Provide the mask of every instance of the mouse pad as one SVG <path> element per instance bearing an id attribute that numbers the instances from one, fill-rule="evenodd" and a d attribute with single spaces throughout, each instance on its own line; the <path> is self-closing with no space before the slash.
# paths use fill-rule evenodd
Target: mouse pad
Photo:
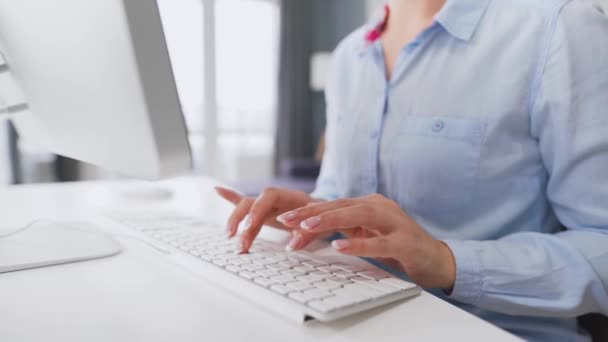
<path id="1" fill-rule="evenodd" d="M 123 249 L 119 243 L 107 236 L 90 228 L 88 223 L 86 229 L 77 227 L 75 223 L 47 222 L 39 222 L 30 225 L 13 234 L 0 238 L 0 273 L 11 272 L 35 268 L 102 258 L 112 256 L 120 253 Z"/>

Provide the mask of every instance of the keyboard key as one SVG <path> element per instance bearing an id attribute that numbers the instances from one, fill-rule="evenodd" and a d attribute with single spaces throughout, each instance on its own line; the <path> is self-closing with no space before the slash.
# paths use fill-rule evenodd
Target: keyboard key
<path id="1" fill-rule="evenodd" d="M 342 271 L 341 269 L 333 266 L 321 266 L 323 267 L 318 267 L 318 270 L 323 272 L 330 273 L 338 272 Z"/>
<path id="2" fill-rule="evenodd" d="M 248 271 L 244 271 L 244 272 L 239 273 L 240 276 L 246 279 L 252 280 L 253 279 L 257 277 L 258 276 L 254 273 Z"/>
<path id="3" fill-rule="evenodd" d="M 255 260 L 264 258 L 263 256 L 255 254 L 244 254 L 240 256 L 242 258 L 240 259 L 251 261 L 249 262 L 253 262 Z"/>
<path id="4" fill-rule="evenodd" d="M 313 287 L 311 284 L 298 281 L 294 281 L 296 282 L 290 282 L 285 285 L 297 291 L 302 291 L 313 288 Z"/>
<path id="5" fill-rule="evenodd" d="M 387 272 L 386 272 L 379 270 L 371 270 L 369 271 L 360 272 L 356 273 L 360 276 L 361 276 L 375 280 L 379 280 L 384 279 L 391 277 L 391 275 Z"/>
<path id="6" fill-rule="evenodd" d="M 357 265 L 349 265 L 341 263 L 340 263 L 332 265 L 334 266 L 341 269 L 345 271 L 354 272 L 358 272 L 365 271 L 371 269 L 371 266 L 363 267 L 365 266 Z"/>
<path id="7" fill-rule="evenodd" d="M 288 297 L 296 301 L 301 303 L 305 303 L 313 299 L 303 293 L 299 292 L 291 292 L 293 293 L 289 293 Z"/>
<path id="8" fill-rule="evenodd" d="M 261 265 L 255 264 L 245 264 L 247 265 L 242 265 L 241 267 L 249 271 L 255 271 L 263 269 L 265 269 L 265 267 Z"/>
<path id="9" fill-rule="evenodd" d="M 289 268 L 290 267 L 279 264 L 272 264 L 274 265 L 269 265 L 265 267 L 271 270 L 277 271 L 277 272 L 289 269 Z"/>
<path id="10" fill-rule="evenodd" d="M 295 266 L 299 266 L 300 264 L 300 262 L 292 260 L 288 260 L 280 262 L 280 264 L 286 266 L 290 268 Z"/>
<path id="11" fill-rule="evenodd" d="M 219 259 L 213 259 L 212 262 L 217 265 L 223 267 L 227 266 L 228 264 L 225 260 Z"/>
<path id="12" fill-rule="evenodd" d="M 262 269 L 255 272 L 255 273 L 262 277 L 269 278 L 280 275 L 279 274 L 279 273 L 275 271 L 267 269 Z"/>
<path id="13" fill-rule="evenodd" d="M 264 266 L 273 264 L 277 263 L 277 261 L 276 259 L 266 258 L 262 258 L 264 259 L 259 259 L 253 260 L 253 263 Z"/>
<path id="14" fill-rule="evenodd" d="M 246 260 L 241 259 L 237 257 L 238 258 L 231 259 L 230 258 L 229 263 L 233 265 L 240 266 L 250 264 L 250 262 Z"/>
<path id="15" fill-rule="evenodd" d="M 386 291 L 384 291 L 359 283 L 355 283 L 353 284 L 349 284 L 344 286 L 343 289 L 351 291 L 355 291 L 370 297 L 371 298 L 377 298 L 382 297 L 388 294 Z"/>
<path id="16" fill-rule="evenodd" d="M 300 276 L 306 274 L 304 273 L 299 271 L 293 270 L 284 270 L 286 271 L 281 271 L 281 274 L 288 276 L 295 277 Z"/>
<path id="17" fill-rule="evenodd" d="M 392 286 L 385 284 L 379 282 L 375 280 L 371 280 L 367 278 L 358 276 L 356 277 L 351 278 L 351 280 L 358 284 L 362 284 L 369 287 L 381 292 L 390 293 L 396 292 L 399 290 L 398 289 Z"/>
<path id="18" fill-rule="evenodd" d="M 274 285 L 270 287 L 271 290 L 278 293 L 282 295 L 285 295 L 291 292 L 292 292 L 296 291 L 291 288 L 284 285 Z"/>
<path id="19" fill-rule="evenodd" d="M 336 283 L 340 285 L 344 285 L 352 283 L 352 281 L 348 280 L 350 279 L 334 276 L 326 279 L 326 281 L 333 282 L 331 283 Z"/>
<path id="20" fill-rule="evenodd" d="M 206 254 L 202 254 L 198 257 L 201 259 L 208 262 L 212 262 L 210 261 L 214 258 L 211 256 Z"/>
<path id="21" fill-rule="evenodd" d="M 265 287 L 268 287 L 276 284 L 276 280 L 275 282 L 274 280 L 262 277 L 258 278 L 256 278 L 255 277 L 254 282 L 261 285 Z"/>
<path id="22" fill-rule="evenodd" d="M 317 282 L 323 280 L 323 278 L 316 276 L 315 276 L 308 274 L 308 275 L 296 277 L 297 280 L 308 283 L 312 283 Z"/>
<path id="23" fill-rule="evenodd" d="M 384 279 L 380 280 L 380 283 L 395 287 L 402 290 L 408 290 L 416 287 L 416 285 L 396 278 L 386 278 L 388 279 Z"/>
<path id="24" fill-rule="evenodd" d="M 322 266 L 328 265 L 326 263 L 314 260 L 305 260 L 307 261 L 303 261 L 303 264 L 307 266 L 309 266 L 315 268 Z"/>
<path id="25" fill-rule="evenodd" d="M 356 274 L 352 272 L 348 271 L 341 271 L 333 273 L 335 276 L 347 279 L 352 277 L 356 276 Z"/>
<path id="26" fill-rule="evenodd" d="M 309 258 L 298 254 L 294 254 L 290 253 L 291 254 L 287 254 L 287 258 L 290 260 L 294 261 L 301 262 L 305 260 L 309 260 Z"/>
<path id="27" fill-rule="evenodd" d="M 238 273 L 245 271 L 245 270 L 237 266 L 233 265 L 229 265 L 225 267 L 227 268 L 226 269 L 231 272 L 239 274 Z"/>
<path id="28" fill-rule="evenodd" d="M 281 284 L 285 284 L 290 282 L 294 282 L 295 280 L 295 278 L 291 276 L 282 275 L 280 276 L 276 276 L 271 278 Z"/>
<path id="29" fill-rule="evenodd" d="M 349 289 L 342 288 L 330 291 L 335 295 L 337 299 L 341 299 L 345 304 L 355 304 L 367 301 L 374 298 L 379 298 L 374 294 L 369 293 L 366 291 L 360 291 L 357 289 Z"/>
<path id="30" fill-rule="evenodd" d="M 275 252 L 272 252 L 272 258 L 276 259 L 279 262 L 288 260 L 287 256 L 283 254 Z"/>
<path id="31" fill-rule="evenodd" d="M 333 282 L 323 281 L 321 282 L 319 282 L 313 283 L 313 286 L 317 288 L 322 289 L 331 290 L 341 288 L 341 285 Z"/>
<path id="32" fill-rule="evenodd" d="M 329 278 L 331 278 L 331 274 L 323 272 L 318 271 L 316 272 L 312 272 L 307 275 L 309 275 L 314 276 L 318 278 L 320 279 L 318 280 L 323 280 Z"/>
<path id="33" fill-rule="evenodd" d="M 296 272 L 297 271 L 304 273 L 307 273 L 316 271 L 316 269 L 312 267 L 308 266 L 307 266 L 301 265 L 303 266 L 297 266 L 293 268 Z"/>
<path id="34" fill-rule="evenodd" d="M 333 295 L 330 291 L 322 289 L 313 289 L 304 291 L 304 294 L 311 298 L 309 299 L 320 299 L 333 296 Z"/>

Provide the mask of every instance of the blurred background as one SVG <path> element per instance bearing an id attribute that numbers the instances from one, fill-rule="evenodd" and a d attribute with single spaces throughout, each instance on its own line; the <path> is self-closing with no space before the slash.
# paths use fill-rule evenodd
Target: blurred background
<path id="1" fill-rule="evenodd" d="M 311 188 L 318 169 L 318 152 L 325 120 L 324 81 L 329 55 L 343 37 L 365 22 L 369 12 L 383 2 L 370 0 L 158 0 L 183 110 L 187 121 L 194 160 L 194 173 L 213 176 L 246 192 L 254 193 L 264 186 L 271 184 L 292 185 L 306 190 Z M 116 178 L 120 176 L 65 158 L 56 156 L 18 136 L 10 124 L 1 124 L 0 133 L 0 184 L 12 184 Z"/>
<path id="2" fill-rule="evenodd" d="M 343 37 L 366 21 L 368 16 L 382 5 L 382 0 L 158 0 L 184 113 L 187 120 L 195 164 L 193 173 L 213 176 L 252 195 L 267 185 L 286 186 L 311 191 L 318 172 L 325 121 L 324 83 L 329 55 Z M 9 124 L 1 124 L 0 129 L 0 184 L 13 184 L 114 178 L 118 176 L 72 160 L 52 155 L 42 148 L 20 138 Z M 608 8 L 608 0 L 597 0 L 604 5 Z"/>

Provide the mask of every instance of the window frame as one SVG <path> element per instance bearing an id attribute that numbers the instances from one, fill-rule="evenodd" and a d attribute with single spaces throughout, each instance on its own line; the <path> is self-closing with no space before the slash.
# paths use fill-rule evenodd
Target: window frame
<path id="1" fill-rule="evenodd" d="M 203 116 L 202 127 L 191 128 L 190 138 L 204 138 L 204 158 L 207 162 L 205 169 L 208 174 L 216 175 L 218 170 L 217 166 L 220 136 L 224 133 L 231 133 L 229 132 L 221 132 L 218 118 L 219 108 L 218 102 L 217 47 L 216 35 L 217 30 L 216 7 L 218 0 L 199 0 L 202 2 L 203 14 L 203 43 L 204 59 L 202 71 L 203 73 L 203 103 L 201 116 Z M 280 6 L 280 0 L 248 0 L 252 1 L 265 2 Z M 277 27 L 277 32 L 280 28 L 281 27 Z M 279 22 L 276 26 L 280 26 Z"/>

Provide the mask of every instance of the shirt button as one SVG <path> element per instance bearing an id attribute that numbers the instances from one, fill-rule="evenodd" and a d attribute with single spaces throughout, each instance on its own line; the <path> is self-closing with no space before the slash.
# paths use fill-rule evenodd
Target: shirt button
<path id="1" fill-rule="evenodd" d="M 379 135 L 379 133 L 377 132 L 373 132 L 370 137 L 371 137 L 372 140 L 374 140 L 378 139 Z"/>
<path id="2" fill-rule="evenodd" d="M 433 132 L 437 132 L 436 133 L 440 132 L 445 128 L 445 124 L 443 120 L 437 119 L 433 124 L 432 128 Z"/>

